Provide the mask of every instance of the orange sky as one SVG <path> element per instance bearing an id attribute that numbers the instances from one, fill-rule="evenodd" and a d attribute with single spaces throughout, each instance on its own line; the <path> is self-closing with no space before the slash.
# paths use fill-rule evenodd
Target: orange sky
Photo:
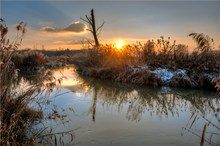
<path id="1" fill-rule="evenodd" d="M 139 41 L 143 43 L 153 39 L 158 40 L 162 34 L 166 38 L 171 36 L 171 41 L 176 40 L 178 44 L 183 44 L 188 45 L 191 49 L 196 47 L 195 42 L 189 37 L 187 35 L 194 32 L 207 34 L 215 40 L 215 49 L 220 45 L 220 15 L 219 10 L 220 1 L 161 1 L 140 1 L 136 2 L 122 1 L 121 2 L 111 1 L 106 2 L 102 1 L 97 2 L 95 1 L 91 2 L 87 1 L 82 2 L 78 1 L 1 1 L 2 9 L 0 13 L 2 17 L 6 22 L 10 29 L 10 33 L 9 37 L 12 38 L 17 33 L 14 29 L 16 23 L 23 22 L 27 23 L 27 31 L 21 48 L 44 49 L 80 49 L 87 46 L 81 42 L 87 43 L 86 39 L 92 41 L 93 39 L 92 35 L 86 30 L 88 27 L 80 18 L 90 14 L 90 10 L 93 8 L 95 12 L 97 26 L 101 24 L 103 20 L 106 22 L 100 36 L 100 42 L 104 44 L 109 43 L 113 43 L 118 40 L 122 40 L 127 44 Z"/>

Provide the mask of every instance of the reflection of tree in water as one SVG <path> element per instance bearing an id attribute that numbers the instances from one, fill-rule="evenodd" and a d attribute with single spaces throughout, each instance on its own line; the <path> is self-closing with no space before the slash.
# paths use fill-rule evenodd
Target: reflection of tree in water
<path id="1" fill-rule="evenodd" d="M 86 87 L 89 87 L 89 93 L 93 93 L 93 101 L 91 105 L 90 112 L 92 115 L 93 121 L 95 121 L 96 113 L 96 106 L 97 102 L 102 104 L 104 108 L 109 108 L 117 106 L 117 111 L 119 112 L 127 109 L 126 118 L 132 121 L 140 121 L 145 112 L 146 113 L 154 117 L 155 115 L 161 118 L 165 117 L 166 118 L 174 116 L 181 116 L 182 113 L 189 113 L 188 117 L 189 121 L 186 126 L 182 125 L 182 134 L 186 133 L 194 135 L 201 139 L 200 146 L 203 146 L 205 143 L 210 145 L 219 146 L 219 119 L 219 115 L 220 111 L 219 104 L 220 98 L 213 92 L 202 90 L 181 89 L 165 87 L 160 88 L 144 87 L 140 87 L 129 85 L 122 84 L 105 80 L 93 79 L 86 77 L 80 76 L 83 80 Z"/>
<path id="2" fill-rule="evenodd" d="M 94 123 L 95 121 L 96 110 L 97 96 L 97 91 L 96 87 L 94 87 L 93 92 L 93 100 L 92 105 L 90 111 L 91 109 L 92 115 L 92 119 Z"/>
<path id="3" fill-rule="evenodd" d="M 141 121 L 142 115 L 146 112 L 152 116 L 156 115 L 160 117 L 160 118 L 164 117 L 179 116 L 181 112 L 189 112 L 193 115 L 189 115 L 189 120 L 185 127 L 184 126 L 181 133 L 184 134 L 184 132 L 192 134 L 201 139 L 200 146 L 204 146 L 204 143 L 208 144 L 212 146 L 219 146 L 219 129 L 220 131 L 219 122 L 219 97 L 207 91 L 184 89 L 171 89 L 167 87 L 168 91 L 164 91 L 164 87 L 160 88 L 140 87 L 123 85 L 119 83 L 97 80 L 85 80 L 85 84 L 90 87 L 90 90 L 93 94 L 93 101 L 91 107 L 91 112 L 93 121 L 95 121 L 96 113 L 96 104 L 98 100 L 104 107 L 109 107 L 117 105 L 119 113 L 123 108 L 127 108 L 126 119 L 133 121 Z M 199 127 L 197 123 L 202 123 Z"/>
<path id="4" fill-rule="evenodd" d="M 27 86 L 31 89 L 32 86 L 36 86 L 40 90 L 36 90 L 36 94 L 30 103 L 34 108 L 39 108 L 43 111 L 44 115 L 44 117 L 40 120 L 34 123 L 31 128 L 31 132 L 37 133 L 36 134 L 36 142 L 35 140 L 36 145 L 59 145 L 64 146 L 69 145 L 73 145 L 75 144 L 74 139 L 74 131 L 77 129 L 69 129 L 66 131 L 57 131 L 57 127 L 58 128 L 67 124 L 71 120 L 67 116 L 66 112 L 69 111 L 73 112 L 74 111 L 72 107 L 65 109 L 62 107 L 58 105 L 53 104 L 52 100 L 58 96 L 57 94 L 51 94 L 51 92 L 44 92 L 45 90 L 48 91 L 52 91 L 56 85 L 59 85 L 64 77 L 58 78 L 58 79 L 54 76 L 53 71 L 54 70 L 43 69 L 43 67 L 40 71 L 36 72 L 28 72 L 24 73 L 20 72 L 17 77 L 17 82 L 14 83 L 14 88 L 19 91 L 19 89 L 26 90 L 22 88 L 24 88 Z"/>
<path id="5" fill-rule="evenodd" d="M 155 114 L 161 118 L 171 116 L 179 116 L 179 113 L 188 110 L 192 111 L 193 110 L 198 110 L 204 115 L 208 113 L 212 112 L 212 108 L 213 108 L 219 100 L 213 93 L 212 97 L 207 97 L 211 94 L 198 90 L 194 90 L 172 89 L 171 91 L 165 92 L 159 88 L 141 87 L 122 85 L 119 83 L 97 80 L 89 81 L 85 80 L 85 84 L 90 85 L 90 89 L 93 93 L 93 102 L 91 108 L 93 120 L 95 119 L 96 108 L 96 104 L 97 100 L 102 103 L 103 106 L 109 107 L 112 105 L 118 105 L 118 113 L 124 106 L 128 106 L 126 116 L 128 120 L 137 121 L 141 120 L 143 113 L 147 112 L 152 115 L 156 115 Z"/>
<path id="6" fill-rule="evenodd" d="M 30 72 L 24 73 L 20 72 L 18 75 L 18 79 L 16 83 L 14 83 L 16 88 L 17 85 L 23 84 L 34 85 L 39 87 L 39 89 L 42 87 L 46 88 L 50 90 L 52 90 L 57 84 L 61 82 L 62 78 L 58 79 L 55 78 L 52 71 L 50 70 L 44 69 L 39 70 L 41 71 L 35 72 Z"/>

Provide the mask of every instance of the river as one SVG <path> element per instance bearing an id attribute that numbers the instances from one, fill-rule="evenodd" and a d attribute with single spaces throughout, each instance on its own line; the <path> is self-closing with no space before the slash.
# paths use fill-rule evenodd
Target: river
<path id="1" fill-rule="evenodd" d="M 65 76 L 62 82 L 50 95 L 50 104 L 60 115 L 58 119 L 51 118 L 36 126 L 38 128 L 49 127 L 44 132 L 56 133 L 49 141 L 54 144 L 61 145 L 97 146 L 148 146 L 198 146 L 202 145 L 207 146 L 211 145 L 216 146 L 220 146 L 220 111 L 219 113 L 220 103 L 219 96 L 213 91 L 185 89 L 180 89 L 165 87 L 154 88 L 150 87 L 138 87 L 138 86 L 122 84 L 110 81 L 91 78 L 78 75 L 73 67 L 66 67 L 54 71 L 54 76 L 58 78 Z M 54 111 L 46 109 L 49 111 Z"/>

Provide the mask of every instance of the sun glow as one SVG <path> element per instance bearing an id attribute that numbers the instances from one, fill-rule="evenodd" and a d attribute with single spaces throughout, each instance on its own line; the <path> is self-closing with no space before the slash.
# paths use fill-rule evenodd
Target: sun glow
<path id="1" fill-rule="evenodd" d="M 124 49 L 123 48 L 124 44 L 125 45 L 123 41 L 119 40 L 118 42 L 117 40 L 115 44 L 117 45 L 115 45 L 118 50 Z"/>

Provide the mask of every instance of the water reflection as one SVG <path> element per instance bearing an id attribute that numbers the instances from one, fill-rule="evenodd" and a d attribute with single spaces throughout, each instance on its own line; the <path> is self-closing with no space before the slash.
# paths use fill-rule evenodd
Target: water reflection
<path id="1" fill-rule="evenodd" d="M 14 86 L 15 88 L 19 87 L 30 87 L 34 86 L 39 88 L 39 92 L 42 92 L 43 89 L 47 89 L 51 91 L 60 83 L 61 83 L 63 77 L 57 78 L 56 79 L 52 71 L 44 68 L 43 68 L 38 71 L 34 72 L 18 72 L 17 78 L 15 83 L 14 81 Z"/>
<path id="2" fill-rule="evenodd" d="M 174 115 L 178 116 L 180 113 L 189 109 L 192 111 L 198 111 L 202 114 L 210 113 L 217 108 L 219 102 L 219 98 L 215 94 L 208 91 L 190 90 L 176 89 L 172 89 L 168 87 L 156 88 L 144 87 L 140 87 L 128 85 L 121 85 L 121 84 L 109 81 L 104 81 L 96 79 L 90 79 L 84 77 L 84 84 L 89 87 L 89 92 L 91 92 L 93 96 L 93 100 L 91 106 L 91 112 L 93 121 L 95 121 L 96 107 L 97 100 L 102 103 L 103 106 L 117 105 L 119 113 L 123 106 L 123 105 L 128 104 L 127 112 L 126 117 L 129 120 L 136 121 L 140 121 L 143 113 L 148 112 L 152 115 L 156 115 L 161 118 L 163 117 L 174 116 Z"/>
<path id="3" fill-rule="evenodd" d="M 204 146 L 204 143 L 214 146 L 220 145 L 220 141 L 219 140 L 220 136 L 219 131 L 220 131 L 219 122 L 220 121 L 219 116 L 219 105 L 220 101 L 218 96 L 216 96 L 214 92 L 197 90 L 181 89 L 175 89 L 167 87 L 156 88 L 144 87 L 140 87 L 128 85 L 123 85 L 118 83 L 83 77 L 84 84 L 89 87 L 89 92 L 92 96 L 92 101 L 90 109 L 90 113 L 92 116 L 92 121 L 95 122 L 96 118 L 97 104 L 103 105 L 103 108 L 113 107 L 117 106 L 117 112 L 126 111 L 126 119 L 129 121 L 134 121 L 138 122 L 141 121 L 142 117 L 148 114 L 152 117 L 158 116 L 161 121 L 163 118 L 170 119 L 175 118 L 188 112 L 188 116 L 184 117 L 189 120 L 186 125 L 182 125 L 182 135 L 188 133 L 193 135 L 200 139 L 200 146 Z"/>
<path id="4" fill-rule="evenodd" d="M 57 97 L 56 95 L 62 95 L 52 102 L 63 109 L 73 108 L 75 112 L 68 112 L 68 110 L 64 110 L 64 114 L 67 114 L 71 120 L 66 124 L 52 129 L 56 133 L 62 131 L 79 128 L 76 132 L 76 143 L 79 142 L 79 145 L 136 145 L 199 145 L 213 145 L 218 146 L 220 145 L 219 136 L 219 98 L 214 92 L 199 90 L 176 89 L 167 87 L 156 88 L 127 85 L 105 80 L 95 79 L 78 75 L 73 68 L 65 68 L 63 69 L 56 70 L 52 73 L 58 78 L 65 76 L 62 81 L 58 94 L 52 93 Z M 64 143 L 68 143 L 70 138 L 66 136 L 62 138 Z M 46 125 L 50 125 L 57 122 L 53 119 L 48 121 Z M 55 137 L 50 140 L 55 141 Z"/>

